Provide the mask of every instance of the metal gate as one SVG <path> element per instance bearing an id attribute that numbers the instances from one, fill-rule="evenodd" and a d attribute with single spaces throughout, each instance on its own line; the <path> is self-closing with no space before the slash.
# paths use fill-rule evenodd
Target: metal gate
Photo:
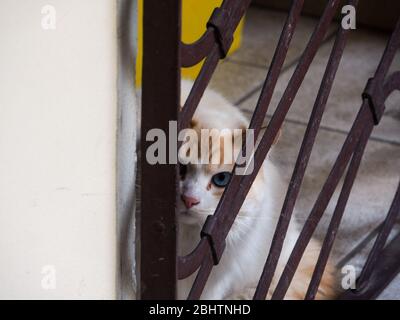
<path id="1" fill-rule="evenodd" d="M 199 299 L 212 269 L 219 261 L 224 252 L 226 237 L 245 198 L 286 116 L 323 39 L 342 1 L 338 0 L 329 0 L 275 111 L 265 131 L 261 136 L 261 127 L 267 111 L 305 0 L 293 0 L 250 124 L 256 138 L 260 135 L 260 142 L 254 154 L 254 172 L 250 175 L 234 175 L 225 190 L 215 213 L 206 219 L 197 248 L 187 256 L 177 257 L 176 240 L 175 204 L 177 200 L 177 165 L 149 165 L 142 155 L 141 166 L 141 209 L 138 217 L 138 256 L 139 296 L 143 299 L 175 299 L 177 279 L 184 279 L 199 270 L 188 299 Z M 220 59 L 225 58 L 233 39 L 233 33 L 250 4 L 250 0 L 224 0 L 220 8 L 216 8 L 207 25 L 207 30 L 199 40 L 192 44 L 183 44 L 180 39 L 181 3 L 175 0 L 145 0 L 144 5 L 144 55 L 141 145 L 142 153 L 150 145 L 144 138 L 149 129 L 158 128 L 168 131 L 168 121 L 178 119 L 178 130 L 187 127 Z M 319 255 L 305 299 L 314 299 L 330 254 L 366 146 L 374 126 L 378 125 L 384 112 L 386 99 L 395 90 L 400 90 L 400 71 L 388 75 L 391 64 L 400 45 L 400 18 L 388 42 L 374 77 L 368 80 L 362 96 L 360 110 L 311 211 L 273 293 L 272 299 L 283 299 L 290 285 L 303 254 L 340 181 L 344 176 L 344 182 Z M 284 241 L 324 111 L 346 43 L 350 31 L 339 28 L 302 143 L 267 259 L 253 299 L 265 299 L 273 278 Z M 371 299 L 377 297 L 400 271 L 400 235 L 388 243 L 388 237 L 400 212 L 400 182 L 391 207 L 381 226 L 373 247 L 357 281 L 357 289 L 345 292 L 341 299 Z M 195 65 L 204 59 L 205 62 L 183 107 L 180 112 L 180 68 Z M 351 0 L 346 3 L 357 7 L 358 0 Z"/>

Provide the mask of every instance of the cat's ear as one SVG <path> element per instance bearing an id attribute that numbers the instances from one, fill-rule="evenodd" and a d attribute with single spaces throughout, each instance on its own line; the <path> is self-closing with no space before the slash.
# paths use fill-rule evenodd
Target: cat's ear
<path id="1" fill-rule="evenodd" d="M 276 145 L 280 138 L 282 134 L 282 129 L 280 128 L 277 133 L 274 139 L 273 144 L 274 145 Z"/>

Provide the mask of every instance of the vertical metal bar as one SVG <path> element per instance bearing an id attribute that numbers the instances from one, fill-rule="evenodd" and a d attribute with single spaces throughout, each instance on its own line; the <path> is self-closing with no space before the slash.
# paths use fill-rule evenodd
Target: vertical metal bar
<path id="1" fill-rule="evenodd" d="M 141 299 L 175 299 L 177 285 L 176 236 L 175 206 L 177 195 L 177 170 L 175 164 L 162 164 L 150 165 L 146 159 L 146 150 L 153 142 L 146 141 L 146 136 L 149 130 L 156 128 L 163 130 L 168 138 L 169 121 L 177 120 L 178 110 L 180 102 L 180 52 L 179 48 L 181 27 L 181 0 L 145 0 L 144 5 L 143 46 L 144 50 L 143 63 L 143 79 L 141 141 L 141 210 L 137 217 L 137 223 L 140 240 L 138 245 L 139 249 L 139 291 Z M 166 150 L 169 150 L 169 144 L 177 141 L 168 141 Z M 168 153 L 165 159 L 169 159 Z"/>

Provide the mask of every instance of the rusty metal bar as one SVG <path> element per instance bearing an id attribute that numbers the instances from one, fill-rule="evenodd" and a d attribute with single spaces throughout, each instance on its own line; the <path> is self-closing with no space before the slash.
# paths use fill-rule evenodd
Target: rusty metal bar
<path id="1" fill-rule="evenodd" d="M 240 1 L 234 0 L 224 0 L 220 8 L 215 9 L 207 25 L 207 30 L 203 36 L 198 41 L 191 45 L 185 45 L 182 50 L 182 55 L 184 58 L 185 66 L 190 66 L 199 62 L 206 57 L 206 59 L 189 95 L 179 116 L 178 131 L 187 128 L 190 122 L 204 92 L 218 63 L 219 59 L 225 58 L 233 41 L 233 34 L 251 2 L 251 0 L 244 0 Z M 214 36 L 212 37 L 209 30 L 213 30 Z M 195 52 L 196 48 L 202 52 Z M 212 46 L 212 39 L 214 42 Z"/>
<path id="2" fill-rule="evenodd" d="M 361 136 L 365 134 L 369 136 L 372 131 L 373 125 L 373 116 L 369 109 L 368 103 L 364 101 L 363 105 L 349 134 L 329 175 L 323 187 L 311 212 L 306 221 L 288 261 L 280 278 L 274 293 L 271 299 L 283 299 L 296 271 L 300 261 L 309 242 L 340 180 L 346 168 L 354 150 Z"/>
<path id="3" fill-rule="evenodd" d="M 260 96 L 251 120 L 249 128 L 254 130 L 254 138 L 257 139 L 264 119 L 269 107 L 277 82 L 287 55 L 288 50 L 304 4 L 304 0 L 294 0 L 291 7 L 279 40 L 265 81 L 262 88 Z M 245 150 L 245 143 L 242 149 Z"/>
<path id="4" fill-rule="evenodd" d="M 256 130 L 257 134 L 259 132 L 274 90 L 288 50 L 297 22 L 299 18 L 304 1 L 302 0 L 294 0 L 279 41 L 278 46 L 274 55 L 273 62 L 269 71 L 262 93 L 251 122 L 250 127 Z M 178 259 L 178 266 L 179 274 L 186 277 L 196 271 L 200 265 L 202 257 L 207 253 L 208 250 L 206 238 L 202 238 L 197 248 L 189 255 Z"/>
<path id="5" fill-rule="evenodd" d="M 373 247 L 370 253 L 359 278 L 357 282 L 357 286 L 360 291 L 367 286 L 370 278 L 375 268 L 378 263 L 378 260 L 383 250 L 389 236 L 395 224 L 396 220 L 400 215 L 400 182 L 396 194 L 389 212 L 382 228 L 378 235 Z"/>
<path id="6" fill-rule="evenodd" d="M 336 263 L 336 267 L 337 269 L 341 269 L 346 263 L 352 259 L 363 249 L 374 239 L 375 239 L 377 235 L 381 229 L 383 225 L 383 223 L 381 223 L 376 227 L 359 242 L 356 246 L 352 248 L 350 252 L 349 252 Z"/>
<path id="7" fill-rule="evenodd" d="M 199 300 L 203 291 L 209 276 L 213 267 L 213 260 L 210 254 L 207 257 L 203 258 L 203 261 L 200 268 L 193 285 L 190 291 L 188 298 L 188 300 Z"/>
<path id="8" fill-rule="evenodd" d="M 366 135 L 361 138 L 356 150 L 350 163 L 348 170 L 337 204 L 327 231 L 312 277 L 305 298 L 307 300 L 311 300 L 315 299 L 318 289 L 328 261 L 329 256 L 333 246 L 349 197 L 356 177 L 368 140 L 368 135 Z"/>
<path id="9" fill-rule="evenodd" d="M 181 23 L 181 1 L 171 0 L 160 1 L 156 0 L 145 0 L 144 5 L 144 39 L 142 113 L 141 134 L 141 209 L 137 216 L 138 233 L 140 238 L 138 246 L 139 269 L 137 273 L 139 277 L 138 282 L 139 286 L 138 292 L 141 299 L 175 299 L 177 286 L 176 247 L 176 236 L 175 205 L 177 198 L 177 169 L 175 164 L 162 164 L 150 165 L 146 158 L 146 151 L 151 142 L 146 141 L 146 136 L 150 129 L 158 128 L 168 133 L 169 121 L 177 119 L 180 96 L 180 54 L 179 50 Z"/>
<path id="10" fill-rule="evenodd" d="M 202 238 L 199 243 L 193 251 L 185 256 L 178 256 L 178 280 L 184 279 L 188 277 L 196 271 L 201 265 L 203 261 L 203 257 L 207 252 L 208 243 L 205 238 Z"/>
<path id="11" fill-rule="evenodd" d="M 217 208 L 216 214 L 221 216 L 221 221 L 224 226 L 224 234 L 227 234 L 236 216 L 236 214 L 240 208 L 266 156 L 272 145 L 274 139 L 279 129 L 282 125 L 285 117 L 291 105 L 303 79 L 324 37 L 340 1 L 336 0 L 332 0 L 328 2 L 327 9 L 321 19 L 295 71 L 269 124 L 255 152 L 254 159 L 254 170 L 252 174 L 243 176 L 234 175 L 230 183 L 225 191 Z"/>
<path id="12" fill-rule="evenodd" d="M 374 298 L 386 286 L 388 279 L 395 276 L 400 270 L 400 266 L 393 265 L 390 261 L 385 261 L 383 250 L 389 236 L 395 224 L 396 219 L 400 213 L 400 183 L 391 207 L 364 266 L 360 276 L 357 282 L 358 285 L 356 299 L 369 296 Z M 371 111 L 374 117 L 375 124 L 378 124 L 385 110 L 385 101 L 390 94 L 395 90 L 400 90 L 400 71 L 394 73 L 385 80 L 387 74 L 397 51 L 400 47 L 400 18 L 395 29 L 391 36 L 375 75 L 368 83 L 363 97 L 369 101 Z M 385 276 L 380 275 L 375 273 L 376 269 L 386 268 Z M 343 296 L 343 298 L 350 298 L 355 296 L 348 293 Z M 385 252 L 396 251 L 390 246 Z M 388 266 L 382 265 L 384 263 L 390 264 Z"/>
<path id="13" fill-rule="evenodd" d="M 234 175 L 222 196 L 214 215 L 209 216 L 203 228 L 198 246 L 189 254 L 183 257 L 176 257 L 176 238 L 175 205 L 177 198 L 177 168 L 173 165 L 162 165 L 149 166 L 143 154 L 141 159 L 142 181 L 141 197 L 142 201 L 141 212 L 137 219 L 140 237 L 139 252 L 140 295 L 142 299 L 170 299 L 176 297 L 176 280 L 185 278 L 199 270 L 187 299 L 199 299 L 214 265 L 218 264 L 225 247 L 225 239 L 282 124 L 340 4 L 341 0 L 329 0 L 321 17 L 258 146 L 254 155 L 254 169 L 252 174 L 245 176 Z M 191 44 L 182 43 L 180 39 L 180 1 L 166 1 L 146 0 L 144 8 L 144 70 L 143 75 L 142 152 L 151 144 L 144 139 L 149 129 L 158 128 L 168 131 L 168 120 L 178 119 L 178 130 L 187 128 L 220 59 L 225 57 L 233 40 L 233 34 L 251 1 L 224 0 L 220 8 L 216 8 L 209 20 L 206 31 L 199 40 Z M 363 95 L 363 103 L 343 146 L 303 228 L 273 294 L 271 299 L 283 299 L 306 248 L 342 176 L 348 168 L 346 177 L 305 298 L 314 300 L 329 256 L 369 137 L 374 125 L 378 124 L 384 112 L 386 99 L 392 91 L 400 89 L 400 71 L 387 78 L 387 73 L 400 44 L 400 19 L 393 33 L 374 77 L 369 80 Z M 340 28 L 310 118 L 264 269 L 255 293 L 254 299 L 264 299 L 269 290 L 290 221 L 324 111 L 344 49 L 348 32 Z M 400 208 L 399 187 L 391 208 L 359 280 L 361 286 L 355 298 L 375 296 L 400 269 L 389 253 L 400 258 L 400 249 L 393 245 L 400 242 L 400 236 L 383 249 Z M 305 0 L 293 1 L 250 125 L 258 137 Z M 182 111 L 178 113 L 180 102 L 180 67 L 189 67 L 204 60 L 204 64 L 183 107 Z M 378 258 L 388 264 L 389 274 L 381 275 L 375 270 L 382 270 L 386 266 L 378 263 Z M 358 0 L 349 0 L 349 4 L 357 6 Z M 173 188 L 163 188 L 163 185 L 171 185 L 172 180 Z M 372 284 L 362 285 L 372 278 Z M 355 293 L 347 293 L 349 298 Z"/>
<path id="14" fill-rule="evenodd" d="M 190 67 L 195 65 L 199 63 L 210 54 L 212 49 L 216 42 L 215 33 L 212 28 L 208 28 L 201 38 L 192 44 L 181 43 L 181 51 L 182 67 Z"/>
<path id="15" fill-rule="evenodd" d="M 216 68 L 218 64 L 220 58 L 219 47 L 215 44 L 210 53 L 207 57 L 198 75 L 179 115 L 178 130 L 180 131 L 187 128 L 199 103 Z"/>
<path id="16" fill-rule="evenodd" d="M 349 290 L 339 297 L 339 300 L 365 300 L 376 299 L 400 272 L 400 233 L 388 244 L 379 256 L 379 263 L 377 263 L 368 279 L 368 284 L 361 290 Z"/>
<path id="17" fill-rule="evenodd" d="M 327 31 L 335 13 L 340 3 L 338 0 L 329 1 L 322 17 L 312 36 L 308 45 L 295 71 L 272 119 L 255 153 L 254 170 L 252 174 L 247 176 L 240 176 L 234 175 L 230 183 L 223 194 L 220 202 L 214 215 L 215 222 L 209 232 L 214 243 L 223 243 L 246 196 L 263 162 L 265 157 L 271 146 L 274 138 L 279 130 L 306 73 Z M 209 250 L 213 250 L 212 245 Z M 202 270 L 201 270 L 198 272 L 207 272 Z"/>
<path id="18" fill-rule="evenodd" d="M 265 299 L 271 284 L 278 262 L 294 208 L 311 154 L 315 140 L 325 108 L 344 49 L 349 31 L 340 28 L 328 62 L 327 66 L 309 122 L 304 137 L 289 187 L 272 242 L 269 254 L 254 297 L 256 299 Z M 350 4 L 357 6 L 357 1 L 350 1 Z"/>
<path id="19" fill-rule="evenodd" d="M 306 247 L 330 200 L 347 165 L 355 147 L 356 142 L 359 141 L 360 137 L 365 135 L 369 137 L 372 131 L 373 125 L 377 125 L 384 111 L 385 107 L 384 103 L 387 97 L 387 94 L 396 88 L 399 83 L 399 79 L 395 76 L 390 77 L 388 82 L 383 82 L 394 58 L 396 52 L 400 45 L 400 18 L 389 41 L 377 70 L 374 78 L 370 79 L 363 95 L 363 103 L 359 113 L 337 159 L 331 172 L 302 230 L 273 295 L 271 299 L 283 299 L 290 284 Z"/>

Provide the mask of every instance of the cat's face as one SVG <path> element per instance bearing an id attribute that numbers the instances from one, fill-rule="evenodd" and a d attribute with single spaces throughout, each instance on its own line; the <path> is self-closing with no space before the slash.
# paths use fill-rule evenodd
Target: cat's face
<path id="1" fill-rule="evenodd" d="M 225 189 L 231 178 L 231 172 L 233 168 L 233 165 L 223 165 L 225 164 L 215 165 L 190 164 L 188 165 L 180 165 L 180 199 L 178 204 L 179 218 L 183 223 L 190 224 L 203 224 L 207 216 L 213 214 Z"/>
<path id="2" fill-rule="evenodd" d="M 180 164 L 180 181 L 179 185 L 180 191 L 180 198 L 178 204 L 179 220 L 186 224 L 203 224 L 207 216 L 214 213 L 224 191 L 231 179 L 234 162 L 237 154 L 241 148 L 244 129 L 237 129 L 234 134 L 233 130 L 214 132 L 213 139 L 199 139 L 195 147 L 198 152 L 198 163 L 192 163 L 185 165 Z M 202 163 L 201 159 L 202 157 L 201 150 L 208 150 L 207 158 L 209 163 Z"/>
<path id="3" fill-rule="evenodd" d="M 226 186 L 229 182 L 234 165 L 230 160 L 235 160 L 242 147 L 243 138 L 248 137 L 248 132 L 244 132 L 249 125 L 248 121 L 240 111 L 221 96 L 212 90 L 207 90 L 203 96 L 191 122 L 190 128 L 196 131 L 199 139 L 193 144 L 198 151 L 198 158 L 202 158 L 203 150 L 208 150 L 210 155 L 218 161 L 210 161 L 211 164 L 205 164 L 201 161 L 197 164 L 192 163 L 180 166 L 181 175 L 179 183 L 180 198 L 177 205 L 179 221 L 186 224 L 203 225 L 208 215 L 214 214 Z M 257 214 L 261 206 L 269 202 L 266 195 L 265 182 L 264 171 L 260 170 L 241 208 L 239 215 L 248 217 Z M 219 146 L 201 138 L 201 133 L 203 129 L 217 130 L 215 141 L 223 141 Z M 186 101 L 193 84 L 184 80 L 181 87 L 182 101 Z M 225 142 L 233 140 L 230 149 L 225 147 Z M 223 131 L 231 130 L 230 134 Z M 232 159 L 228 156 L 232 152 Z M 267 181 L 272 181 L 270 176 Z"/>
<path id="4" fill-rule="evenodd" d="M 212 90 L 207 90 L 204 95 L 196 111 L 190 126 L 197 133 L 198 141 L 193 144 L 198 151 L 197 159 L 212 157 L 210 164 L 205 164 L 204 161 L 198 161 L 198 165 L 192 162 L 186 165 L 180 165 L 181 171 L 181 176 L 179 184 L 180 194 L 180 198 L 177 205 L 178 213 L 178 218 L 181 222 L 189 224 L 203 224 L 207 216 L 214 213 L 226 186 L 229 182 L 234 165 L 233 163 L 241 149 L 245 131 L 248 127 L 248 121 L 240 111 L 221 96 Z M 191 89 L 193 84 L 185 81 L 182 84 L 182 101 L 185 101 Z M 216 130 L 218 131 L 210 134 L 216 141 L 220 141 L 219 145 L 201 137 L 203 130 Z M 204 150 L 208 150 L 208 154 L 204 156 Z M 223 132 L 227 130 L 231 132 Z"/>

